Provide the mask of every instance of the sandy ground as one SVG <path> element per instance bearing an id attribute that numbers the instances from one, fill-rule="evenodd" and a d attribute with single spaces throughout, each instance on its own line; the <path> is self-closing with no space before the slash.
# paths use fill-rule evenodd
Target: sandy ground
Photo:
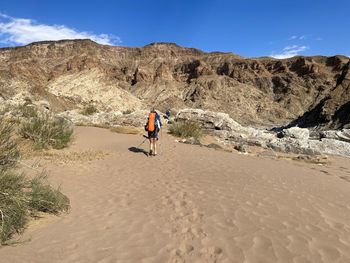
<path id="1" fill-rule="evenodd" d="M 104 129 L 78 127 L 76 131 L 76 141 L 67 151 L 96 151 L 110 153 L 102 158 L 54 164 L 46 161 L 45 166 L 50 174 L 49 180 L 54 184 L 61 184 L 63 192 L 71 199 L 72 210 L 69 214 L 58 217 L 50 217 L 33 224 L 23 235 L 22 240 L 31 240 L 14 246 L 0 248 L 0 262 L 22 263 L 27 262 L 105 262 L 264 262 L 350 262 L 350 162 L 345 159 L 335 159 L 332 164 L 323 166 L 294 161 L 248 156 L 174 142 L 174 137 L 164 135 L 161 154 L 156 157 L 148 157 L 142 152 L 135 152 L 135 147 L 143 140 L 141 136 L 116 134 Z M 140 147 L 147 149 L 146 143 Z"/>

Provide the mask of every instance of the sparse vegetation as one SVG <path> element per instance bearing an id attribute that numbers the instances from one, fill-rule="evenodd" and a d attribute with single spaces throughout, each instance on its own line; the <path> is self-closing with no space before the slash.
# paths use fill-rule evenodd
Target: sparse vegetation
<path id="1" fill-rule="evenodd" d="M 12 138 L 13 136 L 13 125 L 11 124 L 5 123 L 3 119 L 1 117 L 0 120 L 0 170 L 2 170 L 10 168 L 14 166 L 19 156 L 19 152 L 16 141 Z"/>
<path id="2" fill-rule="evenodd" d="M 170 127 L 169 132 L 174 135 L 179 137 L 186 138 L 191 138 L 191 137 L 197 140 L 198 140 L 202 137 L 203 133 L 203 132 L 200 126 L 197 122 L 191 121 L 181 121 L 179 122 L 174 122 Z"/>
<path id="3" fill-rule="evenodd" d="M 19 112 L 22 117 L 27 118 L 31 118 L 38 117 L 38 111 L 35 107 L 34 105 L 26 104 L 22 104 L 24 105 L 20 105 L 15 108 L 15 111 Z"/>
<path id="4" fill-rule="evenodd" d="M 51 116 L 48 114 L 42 114 L 42 116 L 31 118 L 23 123 L 20 129 L 20 134 L 23 138 L 32 140 L 35 144 L 36 149 L 46 149 L 50 146 L 56 149 L 61 149 L 67 146 L 71 139 L 73 132 L 72 128 L 68 121 L 63 118 L 59 118 Z"/>
<path id="5" fill-rule="evenodd" d="M 69 200 L 66 196 L 61 193 L 59 188 L 54 188 L 45 182 L 45 173 L 31 180 L 30 181 L 30 190 L 27 194 L 29 198 L 28 199 L 28 205 L 33 215 L 38 211 L 43 212 L 57 214 L 62 211 L 67 212 L 69 209 Z"/>
<path id="6" fill-rule="evenodd" d="M 98 110 L 93 104 L 89 104 L 85 106 L 82 111 L 82 114 L 88 116 L 98 112 Z"/>
<path id="7" fill-rule="evenodd" d="M 11 110 L 11 107 L 9 105 L 5 105 L 1 107 L 0 110 L 0 116 L 2 116 Z"/>
<path id="8" fill-rule="evenodd" d="M 0 119 L 0 244 L 3 245 L 13 234 L 22 232 L 29 217 L 34 216 L 39 212 L 44 212 L 57 214 L 62 211 L 68 211 L 69 207 L 69 199 L 60 192 L 59 189 L 55 189 L 45 182 L 45 176 L 41 175 L 31 179 L 27 178 L 23 173 L 19 173 L 14 170 L 19 157 L 18 142 L 13 135 L 14 130 L 12 125 Z"/>
<path id="9" fill-rule="evenodd" d="M 30 216 L 36 216 L 38 212 L 43 212 L 57 214 L 61 212 L 67 212 L 69 209 L 69 199 L 60 192 L 59 189 L 52 188 L 49 184 L 45 183 L 44 177 L 42 176 L 35 177 L 34 179 L 27 179 L 24 174 L 18 174 L 12 171 L 1 170 L 0 173 L 0 244 L 6 244 L 7 239 L 10 239 L 13 234 L 22 232 Z"/>

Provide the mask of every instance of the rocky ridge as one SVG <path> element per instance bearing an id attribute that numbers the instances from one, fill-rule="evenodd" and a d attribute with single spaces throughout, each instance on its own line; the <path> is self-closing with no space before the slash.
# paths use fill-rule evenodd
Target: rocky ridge
<path id="1" fill-rule="evenodd" d="M 162 111 L 168 108 L 180 109 L 185 108 L 197 108 L 226 113 L 240 124 L 269 127 L 297 123 L 300 127 L 320 126 L 327 128 L 345 128 L 349 123 L 348 106 L 350 100 L 349 89 L 349 58 L 343 56 L 325 57 L 297 57 L 281 60 L 270 58 L 243 58 L 231 53 L 212 52 L 208 53 L 192 48 L 184 48 L 172 43 L 154 43 L 141 48 L 134 48 L 100 45 L 89 40 L 61 40 L 35 43 L 22 47 L 0 49 L 0 98 L 5 101 L 19 102 L 29 97 L 33 101 L 46 100 L 53 111 L 60 111 L 80 109 L 89 103 L 95 103 L 101 112 L 126 111 L 135 111 L 142 110 L 153 104 Z"/>

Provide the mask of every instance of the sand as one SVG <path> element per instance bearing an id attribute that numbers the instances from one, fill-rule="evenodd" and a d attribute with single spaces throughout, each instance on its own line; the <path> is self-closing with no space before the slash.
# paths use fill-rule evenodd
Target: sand
<path id="1" fill-rule="evenodd" d="M 29 240 L 14 246 L 0 248 L 0 263 L 46 262 L 198 262 L 293 262 L 297 263 L 316 262 L 350 262 L 350 165 L 348 159 L 335 159 L 328 165 L 311 164 L 295 161 L 257 157 L 232 153 L 191 145 L 177 143 L 173 137 L 164 134 L 160 156 L 148 157 L 141 151 L 135 151 L 135 147 L 144 139 L 139 135 L 124 135 L 97 128 L 77 127 L 75 143 L 65 152 L 94 151 L 109 153 L 102 158 L 55 163 L 44 159 L 41 164 L 50 174 L 49 181 L 56 185 L 61 185 L 63 192 L 70 198 L 72 208 L 69 214 L 58 217 L 49 217 L 39 220 L 25 231 L 22 240 Z M 146 143 L 140 147 L 147 149 Z"/>

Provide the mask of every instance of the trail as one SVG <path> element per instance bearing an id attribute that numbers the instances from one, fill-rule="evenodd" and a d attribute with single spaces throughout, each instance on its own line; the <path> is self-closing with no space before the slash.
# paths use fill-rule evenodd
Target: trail
<path id="1" fill-rule="evenodd" d="M 100 150 L 111 153 L 103 159 L 65 164 L 44 163 L 50 175 L 49 180 L 56 185 L 61 185 L 63 192 L 70 198 L 72 209 L 69 214 L 53 218 L 28 229 L 23 236 L 23 240 L 30 238 L 28 242 L 0 249 L 0 263 L 36 262 L 194 262 L 350 262 L 350 183 L 342 178 L 350 178 L 350 166 L 348 160 L 339 159 L 331 165 L 322 167 L 293 161 L 267 159 L 224 152 L 197 146 L 186 145 L 174 142 L 174 138 L 164 134 L 162 142 L 162 155 L 148 158 L 144 153 L 131 151 L 129 147 L 136 147 L 144 139 L 140 136 L 116 134 L 104 129 L 77 127 L 75 143 L 66 151 Z M 147 150 L 147 142 L 141 146 Z"/>

